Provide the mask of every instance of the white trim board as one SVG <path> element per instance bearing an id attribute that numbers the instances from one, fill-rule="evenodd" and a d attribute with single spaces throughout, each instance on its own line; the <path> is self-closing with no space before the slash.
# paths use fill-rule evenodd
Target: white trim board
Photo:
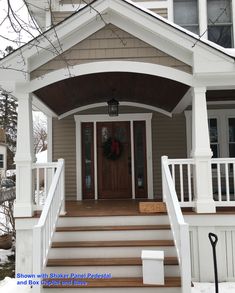
<path id="1" fill-rule="evenodd" d="M 126 106 L 142 108 L 157 112 L 158 112 L 165 115 L 169 117 L 173 117 L 171 113 L 160 108 L 145 104 L 141 103 L 129 102 L 119 102 L 119 105 L 122 106 Z M 76 113 L 84 111 L 90 109 L 101 107 L 107 107 L 107 102 L 99 102 L 101 103 L 96 103 L 84 106 L 82 106 L 64 113 L 59 116 L 58 118 L 59 120 Z"/>
<path id="2" fill-rule="evenodd" d="M 74 117 L 76 125 L 76 160 L 77 182 L 77 200 L 82 200 L 82 168 L 81 135 L 81 122 L 94 122 L 94 173 L 95 195 L 95 199 L 98 200 L 98 195 L 97 168 L 96 131 L 96 123 L 99 122 L 129 121 L 131 126 L 133 126 L 133 121 L 146 121 L 146 151 L 147 175 L 148 197 L 149 199 L 153 199 L 153 177 L 152 154 L 152 127 L 151 123 L 152 117 L 152 113 L 140 113 L 136 114 L 121 114 L 116 117 L 111 117 L 107 115 L 103 114 L 99 115 L 75 115 Z M 134 200 L 135 196 L 135 189 L 132 177 L 132 197 Z M 131 136 L 131 144 L 133 145 L 133 140 Z M 133 133 L 133 128 L 132 128 L 130 133 Z M 131 173 L 134 178 L 134 172 Z M 131 148 L 133 152 L 133 146 Z M 134 158 L 134 155 L 131 156 Z"/>

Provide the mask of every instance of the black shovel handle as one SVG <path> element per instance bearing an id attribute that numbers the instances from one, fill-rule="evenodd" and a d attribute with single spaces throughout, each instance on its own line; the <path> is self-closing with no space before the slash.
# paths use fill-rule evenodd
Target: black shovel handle
<path id="1" fill-rule="evenodd" d="M 218 275 L 217 266 L 216 249 L 216 245 L 218 241 L 218 238 L 216 234 L 210 232 L 208 235 L 210 241 L 212 246 L 213 255 L 214 267 L 215 286 L 215 292 L 218 293 L 219 293 L 218 282 Z"/>
<path id="2" fill-rule="evenodd" d="M 218 238 L 216 234 L 210 232 L 208 235 L 209 239 L 211 243 L 212 247 L 215 247 L 218 241 Z"/>

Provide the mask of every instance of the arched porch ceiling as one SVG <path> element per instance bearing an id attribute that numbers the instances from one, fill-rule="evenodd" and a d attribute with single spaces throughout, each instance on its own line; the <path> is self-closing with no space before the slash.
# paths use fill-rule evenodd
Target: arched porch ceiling
<path id="1" fill-rule="evenodd" d="M 110 98 L 115 97 L 118 101 L 123 102 L 121 101 L 146 104 L 151 106 L 160 108 L 166 111 L 171 112 L 182 98 L 189 88 L 189 86 L 166 78 L 146 74 L 122 72 L 106 72 L 102 73 L 89 74 L 70 78 L 51 84 L 35 91 L 34 94 L 53 111 L 58 115 L 61 115 L 76 108 L 96 103 L 107 102 Z"/>

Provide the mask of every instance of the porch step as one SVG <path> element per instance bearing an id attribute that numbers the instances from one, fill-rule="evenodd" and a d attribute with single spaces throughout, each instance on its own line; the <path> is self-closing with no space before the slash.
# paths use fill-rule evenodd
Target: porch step
<path id="1" fill-rule="evenodd" d="M 147 225 L 169 225 L 169 219 L 167 214 L 142 214 L 144 215 L 140 215 L 136 216 L 137 215 L 129 216 L 98 216 L 80 217 L 60 216 L 58 220 L 57 227 L 74 227 L 81 226 L 79 227 L 107 226 L 107 222 L 109 226 L 129 226 L 142 225 L 140 226 Z"/>
<path id="2" fill-rule="evenodd" d="M 60 293 L 77 292 L 77 289 L 83 289 L 84 293 L 118 293 L 122 292 L 135 293 L 181 293 L 180 272 L 171 230 L 169 224 L 169 220 L 167 214 L 157 214 L 153 215 L 112 216 L 66 217 L 60 217 L 58 221 L 56 230 L 50 251 L 47 266 L 44 273 L 69 274 L 73 273 L 80 274 L 102 274 L 109 273 L 113 277 L 109 279 L 80 279 L 77 281 L 86 281 L 88 284 L 84 286 L 74 284 L 74 279 L 64 279 L 68 283 L 46 286 L 44 286 L 44 293 L 54 292 L 58 287 Z M 165 286 L 143 285 L 142 259 L 140 258 L 142 250 L 164 250 L 164 258 Z M 62 278 L 57 280 L 62 282 Z M 51 280 L 56 281 L 53 277 Z"/>
<path id="3" fill-rule="evenodd" d="M 181 281 L 180 277 L 169 277 L 165 278 L 165 284 L 163 285 L 149 285 L 143 284 L 143 280 L 142 278 L 138 278 L 132 277 L 134 278 L 120 278 L 98 279 L 81 279 L 73 278 L 59 279 L 55 278 L 51 279 L 44 279 L 44 281 L 50 282 L 54 281 L 55 282 L 61 283 L 61 285 L 55 285 L 51 284 L 50 286 L 44 285 L 44 288 L 79 288 L 83 287 L 90 288 L 111 288 L 109 287 L 115 288 L 142 287 L 171 287 L 180 287 L 181 285 Z M 83 282 L 87 284 L 81 285 L 77 285 L 75 284 L 79 282 Z M 62 284 L 63 281 L 63 286 Z"/>
<path id="4" fill-rule="evenodd" d="M 129 265 L 133 265 L 133 266 L 142 264 L 142 262 L 141 258 L 97 258 L 69 259 L 49 259 L 47 263 L 47 267 L 54 266 L 107 266 L 114 265 L 112 266 Z M 166 257 L 164 260 L 164 265 L 178 265 L 178 262 L 177 257 Z"/>
<path id="5" fill-rule="evenodd" d="M 53 242 L 52 244 L 52 248 L 71 248 L 88 247 L 130 247 L 151 246 L 162 246 L 160 247 L 169 246 L 174 246 L 174 244 L 173 240 L 136 240 L 132 241 L 82 241 L 62 242 Z"/>
<path id="6" fill-rule="evenodd" d="M 86 226 L 78 227 L 80 226 L 68 227 L 58 227 L 55 234 L 53 238 L 53 242 L 59 242 L 64 240 L 71 241 L 107 241 L 111 239 L 116 241 L 121 240 L 140 240 L 138 239 L 147 240 L 159 240 L 163 239 L 168 240 L 172 239 L 172 234 L 169 225 L 128 225 L 126 226 Z"/>
<path id="7" fill-rule="evenodd" d="M 70 227 L 72 226 L 64 227 L 58 227 L 56 228 L 56 232 L 61 232 L 88 231 L 116 231 L 135 230 L 168 230 L 170 229 L 170 225 L 130 225 L 128 226 L 78 226 Z"/>
<path id="8" fill-rule="evenodd" d="M 113 278 L 122 277 L 142 277 L 142 262 L 141 258 L 99 258 L 95 259 L 88 258 L 84 259 L 52 259 L 48 260 L 47 267 L 44 272 L 48 274 L 51 272 L 63 274 L 65 273 L 70 274 L 71 272 L 75 272 L 81 274 L 87 274 L 91 272 L 94 273 L 103 274 L 109 272 Z M 177 258 L 173 258 L 169 257 L 164 259 L 164 271 L 166 277 L 180 276 L 179 268 Z"/>

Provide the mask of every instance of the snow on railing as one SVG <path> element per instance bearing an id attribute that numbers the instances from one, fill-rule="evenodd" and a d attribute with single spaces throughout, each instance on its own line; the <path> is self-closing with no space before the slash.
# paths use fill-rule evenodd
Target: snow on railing
<path id="1" fill-rule="evenodd" d="M 186 293 L 191 292 L 191 268 L 190 251 L 189 228 L 187 223 L 185 223 L 181 210 L 175 188 L 171 173 L 169 167 L 168 157 L 164 156 L 162 158 L 162 179 L 163 197 L 166 204 L 167 210 L 169 216 L 171 228 L 173 235 L 175 245 L 180 268 L 181 278 L 182 293 Z"/>
<path id="2" fill-rule="evenodd" d="M 181 207 L 192 207 L 194 206 L 194 202 L 193 181 L 193 170 L 194 160 L 192 159 L 169 159 L 168 162 L 170 169 L 173 182 L 178 195 L 179 195 L 178 199 Z"/>
<path id="3" fill-rule="evenodd" d="M 39 220 L 37 225 L 33 229 L 33 273 L 37 276 L 41 275 L 46 265 L 48 257 L 49 250 L 51 246 L 52 240 L 53 235 L 55 230 L 57 220 L 60 213 L 62 214 L 65 213 L 64 206 L 64 160 L 60 158 L 56 164 L 56 171 L 52 179 L 51 185 Z M 38 285 L 33 288 L 34 292 L 41 293 L 41 287 L 42 286 Z M 38 278 L 40 282 L 41 281 L 39 276 Z"/>
<path id="4" fill-rule="evenodd" d="M 33 200 L 35 203 L 34 210 L 40 210 L 42 209 L 48 194 L 52 181 L 52 179 L 56 171 L 58 164 L 57 162 L 52 162 L 48 163 L 37 163 L 33 164 L 32 168 L 33 176 L 33 193 L 34 197 Z"/>
<path id="5" fill-rule="evenodd" d="M 213 191 L 213 195 L 216 206 L 235 206 L 235 158 L 213 158 L 211 159 L 212 169 L 212 179 L 213 183 L 212 185 Z"/>

